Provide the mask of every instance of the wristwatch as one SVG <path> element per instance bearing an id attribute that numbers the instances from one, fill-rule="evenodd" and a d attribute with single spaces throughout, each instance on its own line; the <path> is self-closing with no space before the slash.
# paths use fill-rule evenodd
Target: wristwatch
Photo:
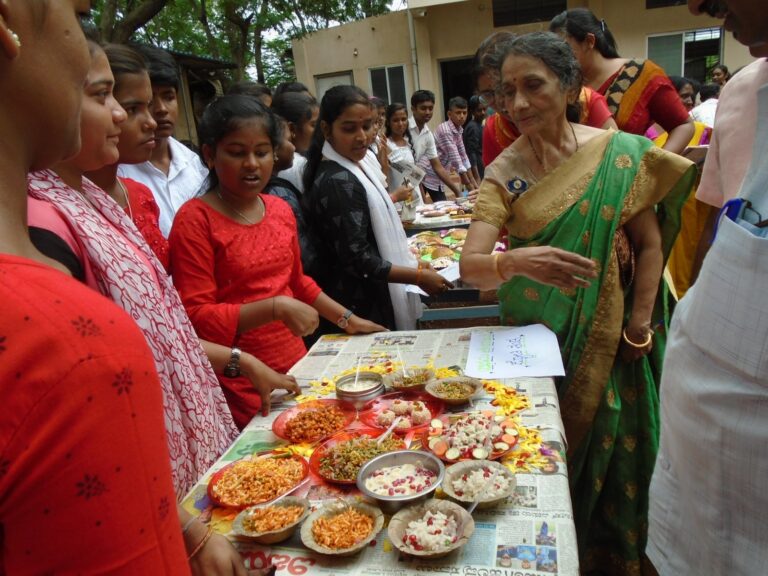
<path id="1" fill-rule="evenodd" d="M 224 376 L 231 378 L 237 377 L 241 375 L 240 362 L 241 350 L 234 346 L 231 350 L 231 355 L 229 360 L 223 372 Z"/>
<path id="2" fill-rule="evenodd" d="M 336 321 L 337 326 L 342 329 L 346 329 L 349 324 L 349 320 L 353 313 L 351 310 L 347 309 L 340 318 Z"/>

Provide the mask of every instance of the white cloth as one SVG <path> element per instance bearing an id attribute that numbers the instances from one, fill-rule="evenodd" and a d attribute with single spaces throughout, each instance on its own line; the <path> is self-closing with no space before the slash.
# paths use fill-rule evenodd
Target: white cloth
<path id="1" fill-rule="evenodd" d="M 376 154 L 369 147 L 362 162 L 362 164 L 369 168 L 370 172 L 375 175 L 382 184 L 385 190 L 388 188 L 387 178 L 381 168 L 381 165 Z"/>
<path id="2" fill-rule="evenodd" d="M 381 257 L 394 265 L 416 268 L 417 262 L 415 257 L 408 248 L 407 239 L 399 217 L 389 196 L 377 175 L 370 167 L 363 163 L 355 163 L 337 153 L 329 143 L 325 142 L 322 152 L 324 157 L 337 163 L 352 173 L 365 189 L 373 232 Z M 389 283 L 388 287 L 394 311 L 397 330 L 413 330 L 416 326 L 416 320 L 421 316 L 422 308 L 420 298 L 415 294 L 406 292 L 406 287 L 402 284 Z"/>
<path id="3" fill-rule="evenodd" d="M 438 157 L 437 146 L 432 132 L 426 124 L 419 130 L 413 117 L 409 117 L 409 129 L 414 150 L 415 159 L 417 163 L 423 158 L 430 160 Z"/>
<path id="4" fill-rule="evenodd" d="M 176 212 L 187 201 L 204 193 L 204 183 L 208 176 L 209 170 L 202 162 L 197 154 L 170 136 L 169 141 L 171 160 L 167 175 L 149 161 L 139 164 L 131 165 L 123 164 L 118 167 L 118 175 L 138 181 L 147 186 L 152 192 L 160 210 L 159 227 L 165 238 L 169 235 Z"/>
<path id="5" fill-rule="evenodd" d="M 719 207 L 738 193 L 751 157 L 756 125 L 754 121 L 757 109 L 757 92 L 760 87 L 768 82 L 768 59 L 762 58 L 755 61 L 736 74 L 723 88 L 719 97 L 715 125 L 700 184 L 696 192 L 696 198 L 708 204 Z"/>
<path id="6" fill-rule="evenodd" d="M 724 217 L 697 280 L 677 306 L 670 330 L 661 385 L 661 445 L 650 489 L 648 555 L 662 576 L 697 574 L 765 574 L 768 563 L 768 491 L 765 486 L 768 475 L 768 299 L 764 288 L 768 283 L 768 239 L 759 237 L 732 220 Z M 760 113 L 751 165 L 739 197 L 752 199 L 760 206 L 768 201 L 768 85 L 760 91 Z M 756 124 L 751 116 L 741 122 Z"/>
<path id="7" fill-rule="evenodd" d="M 285 179 L 295 186 L 298 191 L 303 194 L 305 189 L 304 188 L 303 177 L 305 168 L 308 160 L 300 154 L 296 153 L 294 156 L 293 164 L 291 168 L 279 172 L 278 177 Z"/>
<path id="8" fill-rule="evenodd" d="M 718 98 L 710 98 L 691 110 L 690 115 L 694 120 L 704 123 L 707 127 L 714 127 L 716 112 L 718 105 Z"/>

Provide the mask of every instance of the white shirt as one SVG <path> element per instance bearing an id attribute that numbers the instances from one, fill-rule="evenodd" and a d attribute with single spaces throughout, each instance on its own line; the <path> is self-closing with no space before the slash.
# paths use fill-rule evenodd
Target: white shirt
<path id="1" fill-rule="evenodd" d="M 294 156 L 293 165 L 289 168 L 278 173 L 278 177 L 285 179 L 295 186 L 297 190 L 303 194 L 305 190 L 304 189 L 303 177 L 305 168 L 308 160 L 300 154 L 296 153 Z"/>
<path id="2" fill-rule="evenodd" d="M 703 263 L 698 280 L 677 305 L 668 338 L 661 384 L 661 419 L 660 448 L 650 488 L 648 555 L 661 576 L 696 575 L 765 575 L 768 558 L 768 417 L 768 304 L 763 287 L 768 283 L 768 240 L 751 233 L 727 218 L 723 218 L 712 246 Z M 755 121 L 757 114 L 741 116 L 736 127 L 757 127 L 751 164 L 739 196 L 749 198 L 764 213 L 763 201 L 768 195 L 768 84 L 759 93 L 762 122 Z M 730 184 L 738 189 L 739 181 Z"/>
<path id="3" fill-rule="evenodd" d="M 695 120 L 703 123 L 709 127 L 713 127 L 715 122 L 715 116 L 718 104 L 718 98 L 710 98 L 692 109 L 690 113 L 691 117 Z"/>
<path id="4" fill-rule="evenodd" d="M 420 132 L 413 117 L 409 117 L 409 129 L 414 150 L 416 163 L 423 158 L 430 160 L 438 157 L 438 153 L 434 136 L 426 123 L 422 128 Z"/>
<path id="5" fill-rule="evenodd" d="M 185 202 L 200 195 L 205 192 L 203 186 L 209 172 L 197 154 L 170 136 L 169 141 L 171 160 L 167 175 L 149 161 L 134 165 L 121 164 L 118 169 L 118 175 L 138 181 L 147 186 L 152 192 L 160 210 L 159 227 L 165 238 L 169 235 L 175 214 Z"/>

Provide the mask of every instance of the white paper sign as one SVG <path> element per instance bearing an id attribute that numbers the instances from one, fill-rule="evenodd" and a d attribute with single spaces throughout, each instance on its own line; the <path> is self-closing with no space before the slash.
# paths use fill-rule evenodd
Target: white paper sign
<path id="1" fill-rule="evenodd" d="M 508 328 L 490 331 L 472 332 L 465 372 L 468 376 L 486 379 L 498 379 L 520 377 L 536 377 L 561 376 L 565 374 L 558 342 L 555 334 L 543 325 L 537 324 L 518 328 Z"/>
<path id="2" fill-rule="evenodd" d="M 459 262 L 452 264 L 438 272 L 442 276 L 447 280 L 452 283 L 453 283 L 460 279 Z"/>

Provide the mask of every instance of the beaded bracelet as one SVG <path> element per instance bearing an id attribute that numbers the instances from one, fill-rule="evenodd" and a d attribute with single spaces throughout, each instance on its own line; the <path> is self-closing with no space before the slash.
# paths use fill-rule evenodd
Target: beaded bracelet
<path id="1" fill-rule="evenodd" d="M 193 558 L 201 551 L 212 536 L 214 531 L 212 526 L 209 526 L 204 536 L 198 544 L 188 556 L 188 560 L 191 560 Z"/>

